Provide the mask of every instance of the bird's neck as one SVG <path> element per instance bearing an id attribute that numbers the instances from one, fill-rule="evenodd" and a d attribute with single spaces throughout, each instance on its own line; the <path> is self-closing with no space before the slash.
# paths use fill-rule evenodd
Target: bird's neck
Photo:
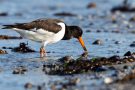
<path id="1" fill-rule="evenodd" d="M 73 37 L 72 33 L 73 34 L 72 26 L 66 26 L 65 30 L 65 34 L 62 40 L 68 40 L 72 38 Z"/>

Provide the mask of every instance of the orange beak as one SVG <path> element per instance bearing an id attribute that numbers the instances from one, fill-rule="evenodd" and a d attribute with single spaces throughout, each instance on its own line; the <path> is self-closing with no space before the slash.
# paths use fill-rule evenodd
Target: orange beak
<path id="1" fill-rule="evenodd" d="M 81 45 L 85 52 L 86 51 L 88 50 L 86 48 L 83 40 L 82 37 L 79 37 L 78 39 Z"/>

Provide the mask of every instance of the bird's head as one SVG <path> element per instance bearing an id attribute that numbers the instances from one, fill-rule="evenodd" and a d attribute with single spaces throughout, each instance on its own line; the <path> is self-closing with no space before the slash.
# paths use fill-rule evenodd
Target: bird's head
<path id="1" fill-rule="evenodd" d="M 84 50 L 84 51 L 88 51 L 87 50 L 85 46 L 84 42 L 82 38 L 83 31 L 82 30 L 79 26 L 71 26 L 70 29 L 72 33 L 72 35 L 73 37 L 78 39 L 80 43 Z"/>

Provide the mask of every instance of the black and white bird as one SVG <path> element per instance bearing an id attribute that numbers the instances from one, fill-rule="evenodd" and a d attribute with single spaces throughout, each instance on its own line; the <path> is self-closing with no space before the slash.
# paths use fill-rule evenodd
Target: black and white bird
<path id="1" fill-rule="evenodd" d="M 22 37 L 38 42 L 42 43 L 41 44 L 40 53 L 40 57 L 42 57 L 46 55 L 46 53 L 44 47 L 48 44 L 56 43 L 57 42 L 61 40 L 68 40 L 72 38 L 77 38 L 79 41 L 85 52 L 87 52 L 87 50 L 85 46 L 84 42 L 82 38 L 82 34 L 83 32 L 81 28 L 77 26 L 68 26 L 62 21 L 58 19 L 38 19 L 31 22 L 27 23 L 16 23 L 12 25 L 2 25 L 5 26 L 1 29 L 12 29 L 19 33 Z"/>

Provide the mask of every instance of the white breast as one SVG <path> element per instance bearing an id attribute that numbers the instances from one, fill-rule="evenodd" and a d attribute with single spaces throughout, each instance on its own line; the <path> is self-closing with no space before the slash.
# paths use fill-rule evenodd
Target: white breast
<path id="1" fill-rule="evenodd" d="M 49 32 L 49 31 L 41 29 L 36 30 L 38 32 L 32 32 L 35 31 L 35 29 L 27 31 L 28 30 L 23 30 L 14 28 L 14 30 L 16 30 L 19 34 L 20 32 L 21 36 L 24 36 L 22 37 L 27 38 L 34 41 L 43 42 L 43 41 L 46 42 L 47 41 L 49 43 L 55 43 L 59 41 L 64 37 L 65 31 L 65 24 L 61 22 L 62 23 L 58 23 L 58 25 L 59 25 L 63 28 L 57 33 Z"/>
<path id="2" fill-rule="evenodd" d="M 58 33 L 54 34 L 52 41 L 52 43 L 58 42 L 59 41 L 64 37 L 65 33 L 65 24 L 61 22 L 62 23 L 58 23 L 58 26 L 59 24 L 62 28 Z"/>

